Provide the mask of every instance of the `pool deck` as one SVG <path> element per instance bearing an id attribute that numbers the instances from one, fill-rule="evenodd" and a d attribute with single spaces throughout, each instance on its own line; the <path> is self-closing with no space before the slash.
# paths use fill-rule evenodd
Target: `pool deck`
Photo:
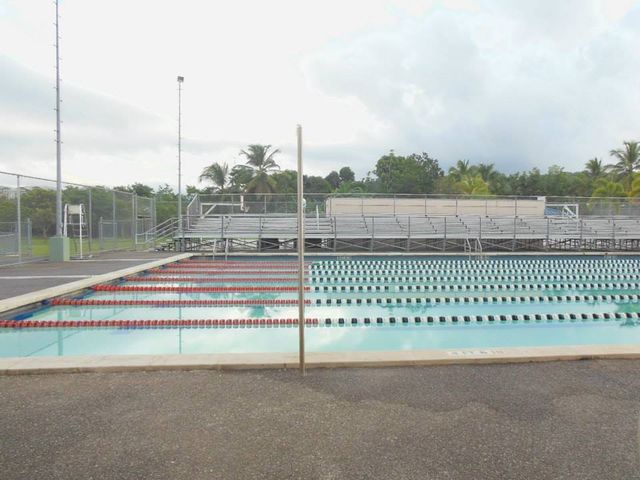
<path id="1" fill-rule="evenodd" d="M 0 427 L 2 476 L 3 480 L 92 478 L 107 479 L 337 479 L 441 479 L 462 480 L 563 479 L 567 480 L 639 479 L 638 424 L 640 409 L 640 361 L 590 361 L 505 365 L 465 365 L 420 367 L 312 370 L 303 378 L 291 370 L 96 373 L 0 377 Z"/>
<path id="2" fill-rule="evenodd" d="M 494 364 L 544 362 L 595 359 L 640 359 L 640 345 L 586 345 L 582 346 L 517 347 L 434 350 L 422 350 L 354 352 L 311 352 L 306 354 L 306 366 L 310 369 L 321 368 L 418 366 L 464 364 Z M 60 357 L 16 357 L 0 358 L 0 375 L 113 372 L 174 370 L 190 371 L 195 370 L 299 369 L 298 355 L 294 353 L 265 353 L 237 354 L 220 354 L 142 355 L 64 356 Z"/>
<path id="3" fill-rule="evenodd" d="M 91 259 L 57 263 L 47 261 L 19 264 L 0 268 L 0 314 L 7 311 L 50 298 L 86 288 L 97 283 L 109 281 L 125 275 L 130 275 L 168 262 L 190 257 L 190 253 L 183 254 L 148 252 L 114 252 L 102 254 Z"/>

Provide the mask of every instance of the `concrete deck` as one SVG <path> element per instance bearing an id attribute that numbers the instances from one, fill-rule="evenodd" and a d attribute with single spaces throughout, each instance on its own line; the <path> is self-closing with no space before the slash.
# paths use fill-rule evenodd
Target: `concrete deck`
<path id="1" fill-rule="evenodd" d="M 99 254 L 88 260 L 76 260 L 62 263 L 45 261 L 26 263 L 7 266 L 0 266 L 0 299 L 4 299 L 75 281 L 81 279 L 139 265 L 145 263 L 170 257 L 177 254 L 173 252 L 111 252 Z"/>
<path id="2" fill-rule="evenodd" d="M 16 376 L 0 377 L 0 462 L 3 480 L 92 478 L 107 479 L 355 479 L 563 479 L 590 480 L 639 478 L 638 421 L 640 410 L 640 361 L 623 360 L 504 365 L 473 365 L 367 369 L 312 370 L 304 379 L 292 370 L 166 372 Z"/>
<path id="3" fill-rule="evenodd" d="M 477 349 L 381 351 L 327 352 L 311 352 L 306 355 L 306 368 L 422 366 L 431 365 L 524 363 L 597 359 L 640 359 L 640 345 L 587 345 L 579 346 L 521 347 Z M 224 354 L 144 355 L 122 355 L 39 357 L 14 357 L 0 358 L 0 375 L 26 375 L 33 374 L 111 372 L 174 370 L 230 370 L 299 368 L 298 353 L 228 353 Z"/>

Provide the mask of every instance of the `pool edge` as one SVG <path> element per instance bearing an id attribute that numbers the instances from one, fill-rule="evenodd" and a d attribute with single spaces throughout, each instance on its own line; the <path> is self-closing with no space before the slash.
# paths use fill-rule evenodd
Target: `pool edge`
<path id="1" fill-rule="evenodd" d="M 15 310 L 39 303 L 52 298 L 65 295 L 88 288 L 99 283 L 105 283 L 152 268 L 156 268 L 165 264 L 188 258 L 195 254 L 190 252 L 176 255 L 118 270 L 93 276 L 75 281 L 66 283 L 5 299 L 0 300 L 0 314 L 5 314 L 10 311 Z"/>
<path id="2" fill-rule="evenodd" d="M 587 345 L 585 346 L 488 348 L 380 352 L 313 352 L 306 355 L 306 368 L 386 367 L 470 364 L 498 364 L 606 359 L 640 359 L 640 345 Z M 50 374 L 55 373 L 83 373 L 186 370 L 236 370 L 259 369 L 285 369 L 298 367 L 298 357 L 296 353 L 252 353 L 248 354 L 142 355 L 75 356 L 63 357 L 12 357 L 0 359 L 0 375 Z"/>

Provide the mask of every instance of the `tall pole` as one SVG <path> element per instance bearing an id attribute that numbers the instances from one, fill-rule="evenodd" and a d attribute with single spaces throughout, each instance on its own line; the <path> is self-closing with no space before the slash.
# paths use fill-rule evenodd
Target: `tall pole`
<path id="1" fill-rule="evenodd" d="M 177 77 L 178 85 L 178 230 L 180 250 L 183 250 L 183 241 L 182 237 L 183 235 L 182 214 L 181 181 L 181 96 L 182 84 L 185 77 L 179 76 Z"/>
<path id="2" fill-rule="evenodd" d="M 299 361 L 300 371 L 303 376 L 306 372 L 305 359 L 305 340 L 304 336 L 305 330 L 305 307 L 304 282 L 305 276 L 304 253 L 304 217 L 303 194 L 303 178 L 302 155 L 302 128 L 299 124 L 297 127 L 297 213 L 298 235 L 297 243 L 298 247 L 298 280 L 299 332 Z"/>
<path id="3" fill-rule="evenodd" d="M 61 150 L 61 129 L 60 100 L 60 67 L 59 44 L 59 0 L 55 0 L 55 11 L 56 15 L 55 26 L 56 42 L 55 40 L 56 62 L 56 139 L 56 237 L 62 237 L 62 207 Z"/>

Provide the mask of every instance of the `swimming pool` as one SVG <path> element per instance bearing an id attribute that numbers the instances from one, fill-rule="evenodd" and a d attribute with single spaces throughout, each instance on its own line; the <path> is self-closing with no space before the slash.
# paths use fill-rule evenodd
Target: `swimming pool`
<path id="1" fill-rule="evenodd" d="M 309 352 L 381 351 L 572 345 L 640 345 L 640 256 L 499 256 L 478 258 L 458 257 L 330 257 L 309 259 L 306 264 L 306 345 Z M 116 283 L 99 285 L 76 297 L 54 299 L 41 307 L 0 322 L 0 357 L 136 354 L 296 352 L 298 343 L 297 310 L 297 265 L 295 259 L 258 257 L 226 260 L 188 259 L 128 277 Z"/>

